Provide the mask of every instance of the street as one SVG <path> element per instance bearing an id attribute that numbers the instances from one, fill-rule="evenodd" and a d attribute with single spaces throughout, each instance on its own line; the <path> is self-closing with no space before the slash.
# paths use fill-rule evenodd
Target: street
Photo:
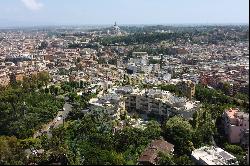
<path id="1" fill-rule="evenodd" d="M 64 119 L 68 116 L 68 114 L 72 109 L 72 105 L 71 105 L 68 103 L 66 101 L 63 107 L 63 110 L 58 112 L 57 116 L 50 122 L 44 125 L 41 130 L 37 131 L 33 136 L 33 138 L 35 138 L 41 136 L 43 133 L 48 135 L 48 137 L 51 137 L 52 135 L 50 131 L 51 128 L 56 128 L 60 125 L 63 124 Z"/>

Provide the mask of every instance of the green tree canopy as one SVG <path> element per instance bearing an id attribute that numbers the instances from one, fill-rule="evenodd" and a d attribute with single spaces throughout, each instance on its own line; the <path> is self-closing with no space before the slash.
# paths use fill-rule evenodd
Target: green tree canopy
<path id="1" fill-rule="evenodd" d="M 17 138 L 13 136 L 12 137 L 4 136 L 0 136 L 0 165 L 24 165 L 25 159 L 24 149 L 22 149 L 19 142 Z"/>
<path id="2" fill-rule="evenodd" d="M 165 139 L 175 145 L 175 152 L 179 154 L 180 155 L 186 154 L 190 154 L 193 149 L 193 144 L 191 141 L 192 139 L 193 129 L 191 125 L 188 121 L 184 120 L 183 118 L 178 116 L 173 116 L 175 117 L 170 118 L 165 124 L 163 128 L 164 132 Z"/>

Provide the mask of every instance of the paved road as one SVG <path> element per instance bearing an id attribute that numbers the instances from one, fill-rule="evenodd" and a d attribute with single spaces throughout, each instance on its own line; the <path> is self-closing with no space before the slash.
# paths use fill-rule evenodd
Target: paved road
<path id="1" fill-rule="evenodd" d="M 58 114 L 54 120 L 55 124 L 54 122 L 54 127 L 57 127 L 61 124 L 63 124 L 63 120 L 66 119 L 67 115 L 68 117 L 68 113 L 72 110 L 72 105 L 71 105 L 67 103 L 65 103 L 63 109 L 63 111 L 59 111 Z M 61 115 L 61 119 L 59 120 L 56 118 L 60 117 Z"/>
<path id="2" fill-rule="evenodd" d="M 50 138 L 52 135 L 50 129 L 55 128 L 57 128 L 61 123 L 62 125 L 64 120 L 68 115 L 68 114 L 72 109 L 72 105 L 70 105 L 70 104 L 66 102 L 63 107 L 63 110 L 58 112 L 57 116 L 50 122 L 44 125 L 42 129 L 36 132 L 33 136 L 33 138 L 35 138 L 42 135 L 44 133 L 46 133 Z"/>

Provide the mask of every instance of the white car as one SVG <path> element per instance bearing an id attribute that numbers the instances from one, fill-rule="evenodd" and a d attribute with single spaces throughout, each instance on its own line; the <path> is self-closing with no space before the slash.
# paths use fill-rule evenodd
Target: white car
<path id="1" fill-rule="evenodd" d="M 60 121 L 62 118 L 62 116 L 58 116 L 60 117 L 57 117 L 57 121 Z"/>

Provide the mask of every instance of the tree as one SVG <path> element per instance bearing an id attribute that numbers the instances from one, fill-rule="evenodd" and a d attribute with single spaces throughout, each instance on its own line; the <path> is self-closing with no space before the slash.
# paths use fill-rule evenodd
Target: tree
<path id="1" fill-rule="evenodd" d="M 192 153 L 190 152 L 194 149 L 193 144 L 191 141 L 192 139 L 193 130 L 191 125 L 190 125 L 188 121 L 186 121 L 182 118 L 178 116 L 173 116 L 175 117 L 170 118 L 165 124 L 163 128 L 164 132 L 165 139 L 171 142 L 175 147 L 175 152 L 180 155 L 186 154 L 188 155 Z"/>
<path id="2" fill-rule="evenodd" d="M 121 165 L 125 164 L 125 161 L 122 155 L 112 150 L 110 151 L 102 149 L 96 146 L 94 146 L 88 142 L 84 141 L 79 144 L 80 157 L 81 156 L 85 157 L 81 159 L 80 158 L 82 166 L 83 165 Z"/>
<path id="3" fill-rule="evenodd" d="M 171 84 L 162 84 L 158 86 L 161 90 L 170 91 L 168 92 L 174 93 L 178 96 L 183 96 L 183 95 L 180 89 L 176 87 L 178 86 Z"/>
<path id="4" fill-rule="evenodd" d="M 76 89 L 79 88 L 79 82 L 75 81 L 70 81 L 69 84 L 72 88 Z"/>
<path id="5" fill-rule="evenodd" d="M 17 138 L 13 136 L 12 137 L 4 136 L 0 136 L 0 165 L 24 165 L 25 163 L 25 158 L 24 149 L 21 148 L 19 144 L 19 142 Z"/>
<path id="6" fill-rule="evenodd" d="M 42 41 L 38 49 L 41 50 L 47 48 L 48 44 L 48 42 L 44 41 Z"/>
<path id="7" fill-rule="evenodd" d="M 149 60 L 149 64 L 160 64 L 160 60 L 155 60 L 157 59 L 150 58 Z"/>
<path id="8" fill-rule="evenodd" d="M 80 82 L 80 83 L 79 87 L 82 88 L 84 87 L 84 83 L 81 79 Z"/>
<path id="9" fill-rule="evenodd" d="M 185 155 L 181 156 L 178 156 L 180 157 L 174 156 L 174 161 L 176 164 L 177 165 L 195 165 L 195 163 L 191 160 L 189 156 Z"/>
<path id="10" fill-rule="evenodd" d="M 20 140 L 20 146 L 24 149 L 30 149 L 34 148 L 37 149 L 41 148 L 41 143 L 40 139 L 36 138 L 28 138 L 26 139 Z"/>
<path id="11" fill-rule="evenodd" d="M 162 165 L 176 165 L 174 161 L 174 159 L 172 155 L 171 154 L 159 152 L 158 156 L 159 158 L 159 162 L 158 160 L 157 164 Z"/>
<path id="12" fill-rule="evenodd" d="M 226 83 L 223 83 L 222 91 L 226 94 L 228 95 L 230 90 L 231 86 L 228 82 L 224 82 Z"/>
<path id="13" fill-rule="evenodd" d="M 212 138 L 216 131 L 215 121 L 213 121 L 212 117 L 210 112 L 206 110 L 198 110 L 193 118 L 193 126 L 194 128 L 193 139 L 192 139 L 196 148 L 200 147 L 203 144 L 211 144 L 212 142 Z"/>
<path id="14" fill-rule="evenodd" d="M 55 95 L 55 85 L 52 85 L 48 88 L 51 90 L 49 90 L 51 94 Z"/>
<path id="15" fill-rule="evenodd" d="M 8 88 L 2 92 L 0 93 L 2 93 L 0 97 L 0 101 L 4 102 L 5 103 L 9 103 L 11 106 L 13 110 L 13 112 L 16 112 L 17 108 L 16 107 L 17 102 L 18 104 L 19 97 L 22 91 L 19 87 L 19 89 L 14 89 L 10 87 L 11 88 Z"/>
<path id="16" fill-rule="evenodd" d="M 136 161 L 139 156 L 143 151 L 146 147 L 150 141 L 150 139 L 146 136 L 144 134 L 143 130 L 141 129 L 129 127 L 126 127 L 122 130 L 120 130 L 115 133 L 114 137 L 114 141 L 115 149 L 117 152 L 121 152 L 123 153 L 126 160 L 132 160 Z"/>
<path id="17" fill-rule="evenodd" d="M 160 124 L 156 121 L 149 121 L 147 125 L 146 124 L 146 129 L 144 131 L 146 136 L 150 139 L 157 139 L 161 136 L 162 132 Z"/>
<path id="18" fill-rule="evenodd" d="M 99 58 L 98 60 L 98 64 L 107 64 L 107 60 L 104 58 Z"/>
<path id="19" fill-rule="evenodd" d="M 250 101 L 249 100 L 249 95 L 241 93 L 237 93 L 235 96 L 235 98 L 237 98 L 246 102 Z"/>
<path id="20" fill-rule="evenodd" d="M 108 62 L 109 64 L 113 65 L 117 65 L 117 59 L 109 59 Z"/>
<path id="21" fill-rule="evenodd" d="M 79 101 L 80 100 L 80 96 L 79 96 L 75 93 L 74 92 L 70 92 L 67 96 L 69 97 L 69 101 L 74 102 Z"/>
<path id="22" fill-rule="evenodd" d="M 59 87 L 55 87 L 54 92 L 55 95 L 57 96 L 58 95 L 60 90 Z"/>
<path id="23" fill-rule="evenodd" d="M 226 143 L 225 148 L 226 151 L 235 155 L 244 155 L 244 153 L 243 149 L 239 146 L 237 145 L 227 144 Z"/>
<path id="24" fill-rule="evenodd" d="M 226 143 L 224 146 L 225 146 L 225 150 L 230 153 L 234 155 L 237 159 L 237 161 L 238 161 L 240 165 L 247 165 L 246 160 L 246 153 L 248 152 L 246 152 L 242 149 L 243 148 L 237 145 L 234 145 Z"/>
<path id="25" fill-rule="evenodd" d="M 72 91 L 72 87 L 69 85 L 65 83 L 64 82 L 61 86 L 61 89 L 65 92 L 63 93 L 68 92 Z"/>
<path id="26" fill-rule="evenodd" d="M 45 85 L 47 87 L 48 84 L 51 78 L 50 77 L 49 73 L 46 71 L 41 71 L 43 72 L 39 72 L 37 75 L 38 79 L 38 81 L 42 82 L 42 85 Z"/>
<path id="27" fill-rule="evenodd" d="M 56 99 L 50 95 L 45 93 L 41 93 L 38 91 L 25 91 L 23 88 L 25 87 L 11 87 L 13 86 L 7 88 L 0 92 L 0 111 L 1 115 L 0 118 L 0 134 L 9 135 L 9 136 L 13 135 L 19 138 L 26 138 L 32 136 L 35 131 L 39 129 L 40 125 L 46 123 L 50 120 L 56 115 L 57 111 L 62 108 L 62 100 Z"/>
<path id="28" fill-rule="evenodd" d="M 49 88 L 45 88 L 44 91 L 47 95 L 50 91 L 50 89 Z"/>
<path id="29" fill-rule="evenodd" d="M 57 87 L 54 86 L 56 85 L 54 85 L 50 86 L 49 90 L 50 88 L 50 93 L 53 95 L 57 96 L 59 92 L 59 88 Z"/>

